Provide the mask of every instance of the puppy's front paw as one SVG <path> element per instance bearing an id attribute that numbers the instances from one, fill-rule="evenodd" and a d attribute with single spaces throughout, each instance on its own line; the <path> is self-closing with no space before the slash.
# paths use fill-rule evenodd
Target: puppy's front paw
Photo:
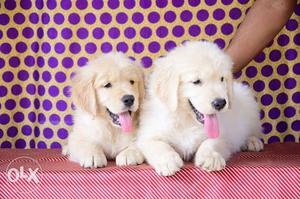
<path id="1" fill-rule="evenodd" d="M 222 156 L 222 155 L 215 151 L 208 151 L 204 152 L 198 151 L 195 158 L 195 165 L 207 171 L 218 171 L 224 169 L 226 164 L 225 160 Z"/>
<path id="2" fill-rule="evenodd" d="M 79 163 L 82 167 L 87 168 L 92 168 L 105 167 L 107 164 L 107 160 L 104 154 L 105 153 L 95 153 L 91 154 L 87 154 L 84 158 L 83 156 L 79 161 Z"/>
<path id="3" fill-rule="evenodd" d="M 245 145 L 243 147 L 242 145 L 242 150 L 245 151 L 259 151 L 263 150 L 264 146 L 264 145 L 260 139 L 258 137 L 254 136 L 250 136 L 246 141 Z"/>
<path id="4" fill-rule="evenodd" d="M 142 164 L 144 161 L 144 157 L 142 153 L 137 149 L 125 149 L 125 150 L 121 152 L 121 153 L 117 155 L 116 160 L 116 165 L 119 166 L 124 166 L 135 165 Z"/>
<path id="5" fill-rule="evenodd" d="M 184 163 L 180 156 L 175 152 L 170 152 L 160 156 L 160 158 L 152 165 L 155 169 L 158 174 L 164 176 L 169 176 L 173 175 L 178 171 L 180 170 Z"/>

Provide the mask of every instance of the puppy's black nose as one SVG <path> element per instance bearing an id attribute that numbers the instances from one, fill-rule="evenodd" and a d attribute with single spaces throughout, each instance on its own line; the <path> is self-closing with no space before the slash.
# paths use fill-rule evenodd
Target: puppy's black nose
<path id="1" fill-rule="evenodd" d="M 130 107 L 133 105 L 135 99 L 133 95 L 125 95 L 121 98 L 123 99 L 121 99 L 125 106 Z"/>
<path id="2" fill-rule="evenodd" d="M 212 103 L 212 106 L 217 110 L 219 111 L 220 110 L 224 108 L 226 104 L 226 100 L 221 98 L 219 98 L 215 99 Z"/>

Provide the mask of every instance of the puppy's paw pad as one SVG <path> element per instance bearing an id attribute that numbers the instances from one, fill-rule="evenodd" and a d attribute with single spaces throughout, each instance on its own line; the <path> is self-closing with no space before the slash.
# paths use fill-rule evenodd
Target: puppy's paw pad
<path id="1" fill-rule="evenodd" d="M 173 175 L 178 171 L 180 170 L 183 165 L 184 164 L 182 159 L 180 157 L 178 153 L 172 152 L 173 153 L 168 153 L 160 157 L 159 161 L 156 162 L 155 165 L 153 165 L 156 171 L 159 175 L 165 176 L 169 176 Z"/>
<path id="2" fill-rule="evenodd" d="M 214 151 L 209 153 L 203 154 L 198 153 L 195 160 L 195 164 L 196 166 L 201 168 L 205 170 L 210 172 L 211 171 L 219 171 L 225 168 L 226 162 L 224 158 L 218 153 Z"/>
<path id="3" fill-rule="evenodd" d="M 260 139 L 254 136 L 252 136 L 248 138 L 245 145 L 242 148 L 242 150 L 247 151 L 262 151 L 264 147 L 264 145 Z"/>
<path id="4" fill-rule="evenodd" d="M 142 164 L 144 161 L 144 157 L 142 153 L 139 150 L 135 149 L 127 149 L 123 151 L 118 155 L 117 154 L 116 161 L 116 165 L 118 166 L 122 166 L 137 165 Z"/>
<path id="5" fill-rule="evenodd" d="M 79 160 L 80 165 L 85 168 L 92 168 L 105 167 L 107 164 L 107 160 L 104 154 L 93 154 L 95 155 L 86 156 L 86 157 Z"/>

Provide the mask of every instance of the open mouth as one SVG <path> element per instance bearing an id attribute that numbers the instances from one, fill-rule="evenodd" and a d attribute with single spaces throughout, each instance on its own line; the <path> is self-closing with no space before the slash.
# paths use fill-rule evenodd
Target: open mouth
<path id="1" fill-rule="evenodd" d="M 197 110 L 193 105 L 190 100 L 188 100 L 191 107 L 196 116 L 197 121 L 198 121 L 203 124 L 204 124 L 204 115 Z"/>
<path id="2" fill-rule="evenodd" d="M 131 110 L 116 114 L 112 112 L 107 108 L 106 108 L 108 113 L 111 118 L 113 123 L 118 126 L 120 126 L 123 132 L 131 132 L 132 130 L 132 118 L 131 116 L 132 112 L 130 111 Z"/>
<path id="3" fill-rule="evenodd" d="M 196 116 L 197 121 L 198 121 L 204 125 L 204 130 L 206 131 L 208 138 L 216 138 L 218 137 L 220 133 L 219 129 L 219 125 L 218 118 L 216 114 L 204 114 L 198 111 L 194 106 L 190 100 L 189 99 L 189 103 L 192 109 Z"/>

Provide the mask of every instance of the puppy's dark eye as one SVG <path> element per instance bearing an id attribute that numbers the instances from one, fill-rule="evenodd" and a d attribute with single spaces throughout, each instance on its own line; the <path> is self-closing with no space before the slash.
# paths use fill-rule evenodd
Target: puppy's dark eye
<path id="1" fill-rule="evenodd" d="M 198 85 L 202 83 L 200 79 L 199 79 L 195 81 L 193 81 L 193 84 Z"/>
<path id="2" fill-rule="evenodd" d="M 131 80 L 130 79 L 130 84 L 133 85 L 134 85 L 135 81 Z"/>
<path id="3" fill-rule="evenodd" d="M 104 85 L 105 88 L 109 88 L 113 86 L 112 85 L 111 83 L 108 83 Z"/>
<path id="4" fill-rule="evenodd" d="M 221 77 L 221 82 L 225 81 L 224 80 L 224 77 Z"/>

